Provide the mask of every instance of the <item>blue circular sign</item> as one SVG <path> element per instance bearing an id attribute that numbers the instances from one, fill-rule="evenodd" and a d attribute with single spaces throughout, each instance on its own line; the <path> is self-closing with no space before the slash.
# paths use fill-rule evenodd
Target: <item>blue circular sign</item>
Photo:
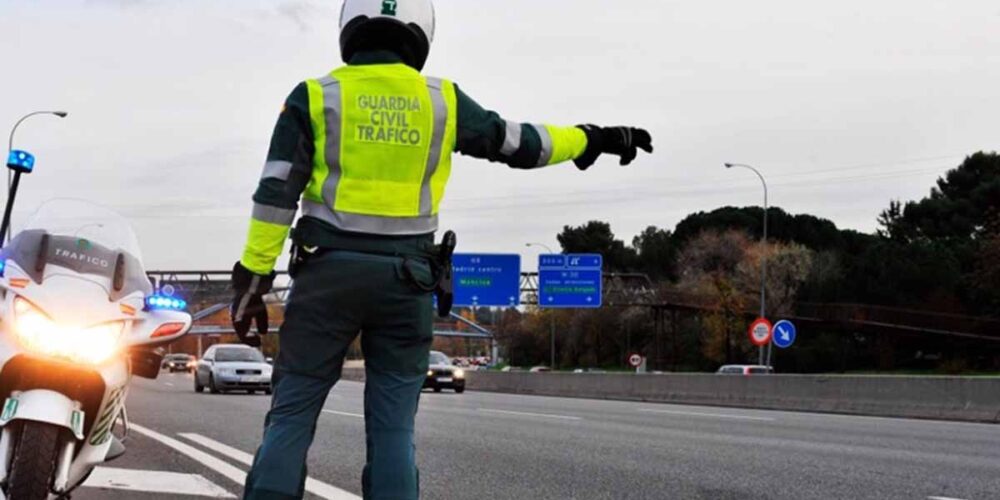
<path id="1" fill-rule="evenodd" d="M 782 320 L 773 325 L 772 336 L 772 341 L 774 345 L 782 349 L 790 347 L 794 342 L 796 338 L 796 329 L 793 323 L 787 320 Z"/>

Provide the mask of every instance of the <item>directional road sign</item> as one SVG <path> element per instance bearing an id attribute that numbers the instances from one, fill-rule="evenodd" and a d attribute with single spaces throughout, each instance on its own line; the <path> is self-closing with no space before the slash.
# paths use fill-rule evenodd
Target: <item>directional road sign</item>
<path id="1" fill-rule="evenodd" d="M 766 318 L 759 318 L 751 324 L 749 331 L 750 341 L 757 346 L 762 346 L 766 345 L 771 341 L 772 329 L 771 323 Z"/>
<path id="2" fill-rule="evenodd" d="M 539 256 L 539 307 L 546 308 L 599 308 L 602 304 L 602 276 L 603 258 L 599 254 L 551 254 Z"/>
<path id="3" fill-rule="evenodd" d="M 775 346 L 784 349 L 790 347 L 795 341 L 797 332 L 794 324 L 787 320 L 781 320 L 774 324 L 773 329 L 773 342 Z"/>
<path id="4" fill-rule="evenodd" d="M 520 284 L 521 268 L 519 255 L 482 254 L 454 254 L 453 259 L 454 306 L 512 307 L 520 305 Z"/>

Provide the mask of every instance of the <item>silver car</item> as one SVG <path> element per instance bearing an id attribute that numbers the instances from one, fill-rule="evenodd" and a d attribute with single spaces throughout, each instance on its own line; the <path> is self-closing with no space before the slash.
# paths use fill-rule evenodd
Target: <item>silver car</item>
<path id="1" fill-rule="evenodd" d="M 259 350 L 245 345 L 227 344 L 218 344 L 209 348 L 198 363 L 194 375 L 194 391 L 201 393 L 207 386 L 212 394 L 236 390 L 245 391 L 251 395 L 260 390 L 269 395 L 272 393 L 272 367 Z"/>

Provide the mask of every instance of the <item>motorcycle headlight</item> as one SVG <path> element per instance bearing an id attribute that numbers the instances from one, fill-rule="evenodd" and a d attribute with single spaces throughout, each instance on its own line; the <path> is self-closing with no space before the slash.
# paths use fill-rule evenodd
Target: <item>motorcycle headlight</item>
<path id="1" fill-rule="evenodd" d="M 86 328 L 69 327 L 55 323 L 39 309 L 23 298 L 17 297 L 14 302 L 15 331 L 23 347 L 27 350 L 40 354 L 86 364 L 101 364 L 116 355 L 121 347 L 121 339 L 124 328 L 124 322 L 118 321 L 106 323 Z"/>

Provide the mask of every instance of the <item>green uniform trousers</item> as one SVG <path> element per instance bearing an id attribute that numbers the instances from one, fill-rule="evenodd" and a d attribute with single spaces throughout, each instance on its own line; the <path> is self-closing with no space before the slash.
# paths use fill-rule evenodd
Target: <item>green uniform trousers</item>
<path id="1" fill-rule="evenodd" d="M 363 474 L 364 499 L 382 500 L 414 500 L 419 497 L 418 472 L 415 462 L 414 423 L 420 394 L 428 368 L 428 356 L 433 337 L 433 314 L 432 295 L 417 288 L 403 271 L 406 265 L 412 277 L 428 285 L 433 281 L 428 260 L 343 251 L 328 251 L 307 261 L 297 273 L 286 310 L 285 321 L 280 331 L 280 352 L 275 366 L 273 403 L 266 418 L 264 437 L 247 479 L 244 499 L 298 499 L 304 495 L 307 453 L 313 439 L 318 419 L 329 391 L 340 378 L 346 352 L 359 333 L 366 363 L 365 410 L 367 460 Z"/>

